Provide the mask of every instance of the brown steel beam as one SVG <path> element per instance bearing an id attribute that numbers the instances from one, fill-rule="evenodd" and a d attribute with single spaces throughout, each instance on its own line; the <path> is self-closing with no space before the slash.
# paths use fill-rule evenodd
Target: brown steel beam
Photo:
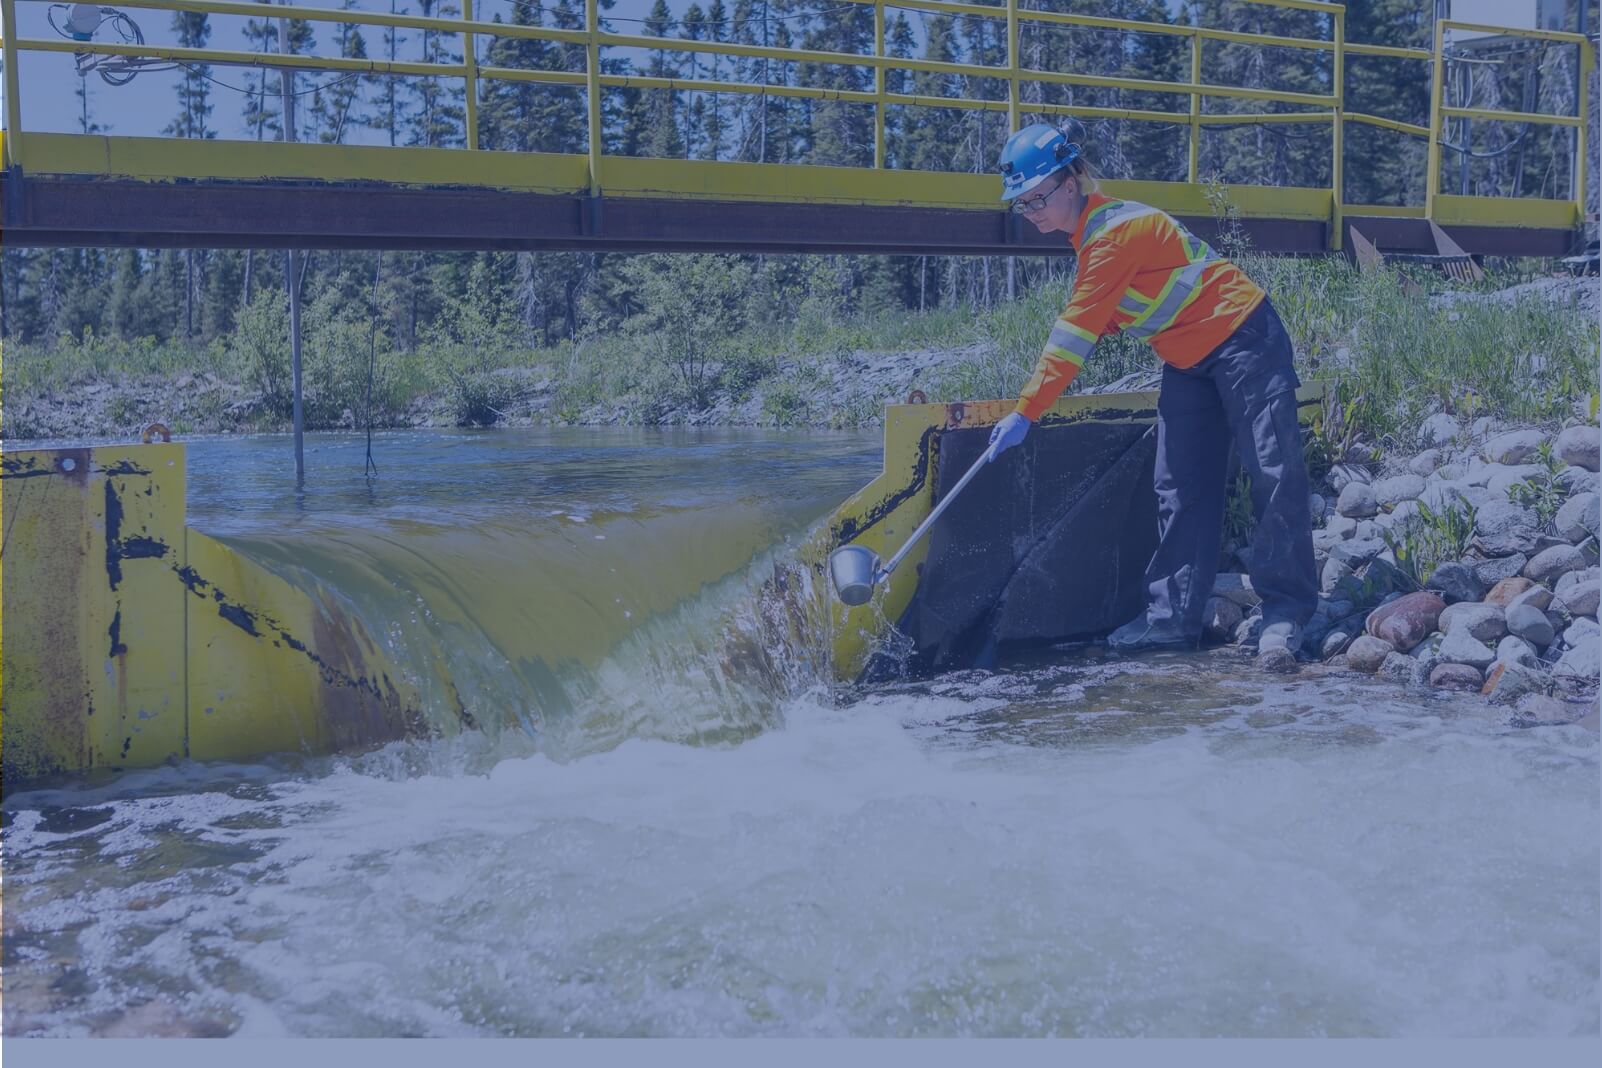
<path id="1" fill-rule="evenodd" d="M 1561 257 L 1573 252 L 1577 231 L 1510 227 L 1449 226 L 1441 228 L 1469 255 Z M 1427 219 L 1360 216 L 1349 216 L 1344 220 L 1377 247 L 1380 252 L 1437 256 L 1438 249 Z"/>
<path id="2" fill-rule="evenodd" d="M 676 251 L 979 255 L 1062 255 L 1071 251 L 1062 235 L 1045 235 L 1001 212 L 919 207 L 615 197 L 590 198 L 483 189 L 299 182 L 147 182 L 30 174 L 22 182 L 15 170 L 0 176 L 0 240 L 17 246 L 228 247 L 331 249 Z M 1470 253 L 1549 256 L 1567 254 L 1574 235 L 1567 231 L 1457 226 L 1447 232 Z M 1240 225 L 1252 250 L 1269 253 L 1314 254 L 1328 249 L 1328 224 L 1318 220 L 1242 219 Z M 1434 252 L 1427 223 L 1421 219 L 1348 217 L 1381 251 Z M 1217 223 L 1210 217 L 1180 216 L 1200 237 L 1217 242 Z"/>

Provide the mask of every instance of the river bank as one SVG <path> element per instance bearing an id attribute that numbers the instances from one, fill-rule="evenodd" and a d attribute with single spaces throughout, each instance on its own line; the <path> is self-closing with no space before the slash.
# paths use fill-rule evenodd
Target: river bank
<path id="1" fill-rule="evenodd" d="M 1032 369 L 1043 333 L 1061 307 L 1066 288 L 1044 285 L 991 309 L 804 320 L 716 340 L 717 352 L 687 363 L 626 330 L 551 349 L 449 347 L 399 352 L 313 327 L 305 348 L 307 429 L 577 426 L 710 426 L 853 429 L 879 426 L 884 405 L 906 401 L 915 390 L 932 402 L 1016 394 Z M 1594 280 L 1551 277 L 1471 290 L 1446 288 L 1421 301 L 1399 273 L 1360 274 L 1340 261 L 1293 262 L 1263 258 L 1249 264 L 1269 289 L 1296 342 L 1301 375 L 1328 381 L 1354 403 L 1348 419 L 1372 439 L 1410 446 L 1406 431 L 1438 412 L 1470 404 L 1478 415 L 1553 425 L 1597 390 L 1597 287 Z M 285 339 L 249 336 L 204 351 L 96 338 L 46 347 L 9 344 L 5 356 L 4 439 L 10 441 L 131 436 L 153 421 L 184 434 L 276 432 L 291 428 Z M 1147 348 L 1124 338 L 1104 340 L 1075 388 L 1100 389 L 1143 382 L 1157 365 Z"/>

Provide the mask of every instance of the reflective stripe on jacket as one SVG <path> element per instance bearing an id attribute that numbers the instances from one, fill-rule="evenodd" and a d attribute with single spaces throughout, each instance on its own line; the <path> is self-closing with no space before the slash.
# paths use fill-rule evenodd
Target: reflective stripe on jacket
<path id="1" fill-rule="evenodd" d="M 1123 332 L 1146 339 L 1163 360 L 1179 369 L 1195 365 L 1233 333 L 1265 297 L 1263 291 L 1234 264 L 1223 258 L 1166 213 L 1142 204 L 1091 194 L 1071 240 L 1078 254 L 1076 280 L 1070 301 L 1052 329 L 1033 375 L 1021 394 L 1016 411 L 1035 421 L 1067 389 L 1102 334 Z"/>

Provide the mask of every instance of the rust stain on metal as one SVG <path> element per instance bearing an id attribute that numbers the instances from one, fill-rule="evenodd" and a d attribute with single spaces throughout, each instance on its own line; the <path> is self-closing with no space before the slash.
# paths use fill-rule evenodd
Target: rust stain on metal
<path id="1" fill-rule="evenodd" d="M 953 430 L 961 427 L 967 414 L 967 405 L 961 402 L 953 402 L 946 406 L 947 415 L 944 429 Z"/>
<path id="2" fill-rule="evenodd" d="M 219 615 L 248 634 L 305 656 L 318 670 L 320 682 L 320 709 L 329 732 L 330 746 L 337 750 L 366 746 L 428 732 L 421 709 L 407 704 L 387 675 L 371 674 L 357 639 L 363 632 L 358 621 L 346 615 L 325 593 L 319 596 L 312 643 L 308 645 L 272 616 L 246 607 L 187 565 L 173 569 L 190 592 L 200 598 L 210 597 L 218 606 Z"/>
<path id="3" fill-rule="evenodd" d="M 367 659 L 358 642 L 359 625 L 324 593 L 320 595 L 313 636 L 316 652 L 306 651 L 321 669 L 322 707 L 331 742 L 337 750 L 391 741 L 416 732 L 420 719 L 420 710 L 403 709 L 400 696 L 386 675 L 381 688 L 377 679 L 368 677 Z"/>

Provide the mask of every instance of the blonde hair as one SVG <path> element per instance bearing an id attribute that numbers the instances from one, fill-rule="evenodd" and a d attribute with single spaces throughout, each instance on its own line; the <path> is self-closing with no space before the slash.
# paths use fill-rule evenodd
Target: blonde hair
<path id="1" fill-rule="evenodd" d="M 1079 190 L 1081 195 L 1086 196 L 1100 192 L 1098 171 L 1082 154 L 1069 165 L 1068 170 L 1077 180 Z"/>

